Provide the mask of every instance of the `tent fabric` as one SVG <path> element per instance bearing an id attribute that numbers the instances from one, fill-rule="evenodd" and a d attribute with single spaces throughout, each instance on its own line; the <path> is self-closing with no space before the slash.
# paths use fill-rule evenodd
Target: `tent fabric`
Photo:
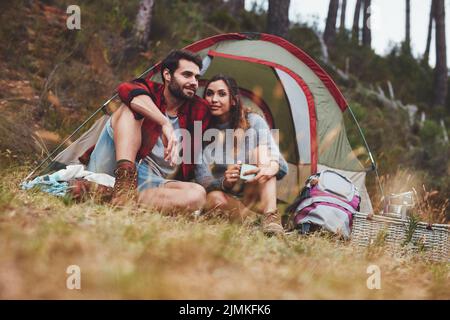
<path id="1" fill-rule="evenodd" d="M 303 129 L 304 132 L 308 127 L 311 131 L 309 135 L 310 139 L 309 143 L 310 145 L 310 156 L 308 156 L 309 161 L 304 163 L 312 163 L 312 170 L 316 172 L 317 160 L 317 144 L 315 130 L 316 132 L 316 121 L 314 105 L 314 99 L 307 85 L 300 76 L 284 66 L 271 61 L 246 57 L 235 55 L 219 53 L 211 50 L 208 53 L 208 55 L 221 57 L 254 63 L 269 66 L 278 70 L 282 71 L 289 75 L 297 84 L 297 85 L 301 87 L 302 91 L 306 97 L 307 104 L 309 111 L 309 117 L 305 118 L 309 120 L 309 126 Z M 302 135 L 297 129 L 294 136 Z M 291 112 L 295 109 L 291 104 Z M 298 148 L 297 151 L 299 154 L 302 149 Z M 296 121 L 293 121 L 295 127 Z"/>
<path id="2" fill-rule="evenodd" d="M 308 105 L 308 100 L 305 94 L 302 90 L 298 90 L 294 79 L 287 73 L 279 69 L 276 69 L 277 74 L 282 83 L 291 107 L 292 117 L 297 121 L 293 121 L 294 125 L 297 144 L 299 155 L 299 162 L 304 163 L 311 163 L 311 146 L 310 115 Z"/>
<path id="3" fill-rule="evenodd" d="M 366 172 L 353 172 L 349 171 L 341 170 L 323 165 L 318 164 L 318 171 L 329 170 L 333 170 L 346 177 L 351 180 L 356 187 L 357 187 L 361 197 L 360 212 L 365 213 L 369 213 L 373 212 L 373 208 L 367 190 L 365 183 L 366 177 Z"/>
<path id="4" fill-rule="evenodd" d="M 52 169 L 64 167 L 68 165 L 77 165 L 81 163 L 78 159 L 84 152 L 92 146 L 96 144 L 98 138 L 106 123 L 110 117 L 109 115 L 104 115 L 96 120 L 93 125 L 76 140 L 54 158 L 53 161 Z"/>
<path id="5" fill-rule="evenodd" d="M 295 74 L 296 78 L 300 78 L 299 82 L 305 94 L 313 96 L 309 98 L 311 125 L 311 162 L 314 173 L 316 170 L 315 165 L 319 162 L 329 163 L 329 159 L 338 159 L 340 166 L 345 166 L 345 169 L 352 170 L 361 170 L 361 166 L 358 166 L 357 162 L 351 161 L 347 161 L 349 155 L 348 151 L 340 152 L 341 148 L 328 148 L 328 144 L 323 144 L 322 142 L 333 140 L 340 144 L 345 143 L 346 135 L 341 126 L 342 110 L 326 86 L 314 72 L 305 64 L 290 53 L 274 44 L 258 40 L 242 40 L 240 41 L 227 41 L 214 45 L 217 47 L 205 49 L 205 54 L 213 52 L 216 56 L 221 55 L 230 57 L 234 56 L 245 57 L 252 56 L 251 61 L 264 64 L 268 61 L 284 70 L 289 70 L 291 75 Z M 323 151 L 317 156 L 318 149 Z M 318 141 L 319 146 L 315 145 L 314 141 Z M 329 131 L 333 132 L 332 136 L 328 135 Z M 314 127 L 317 122 L 317 131 Z"/>
<path id="6" fill-rule="evenodd" d="M 276 74 L 272 68 L 265 65 L 236 60 L 215 57 L 205 75 L 206 79 L 218 73 L 224 73 L 237 79 L 241 90 L 252 92 L 256 99 L 262 101 L 268 108 L 273 119 L 273 123 L 274 127 L 280 130 L 280 148 L 287 162 L 298 163 L 298 154 L 296 141 L 292 138 L 295 134 L 294 123 L 292 119 L 291 110 L 290 106 L 283 89 L 282 85 L 276 76 Z M 200 96 L 203 91 L 199 91 Z"/>
<path id="7" fill-rule="evenodd" d="M 347 109 L 348 105 L 344 97 L 331 77 L 322 69 L 318 63 L 314 61 L 311 57 L 301 50 L 289 42 L 282 38 L 267 34 L 263 34 L 261 38 L 263 40 L 274 42 L 284 48 L 291 53 L 297 57 L 309 67 L 320 79 L 323 82 L 334 98 L 338 105 L 341 110 L 344 111 Z"/>

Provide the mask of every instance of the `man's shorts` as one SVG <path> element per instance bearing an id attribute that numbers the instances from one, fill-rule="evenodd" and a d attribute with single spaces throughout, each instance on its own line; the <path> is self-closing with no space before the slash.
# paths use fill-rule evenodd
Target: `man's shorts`
<path id="1" fill-rule="evenodd" d="M 107 122 L 101 133 L 93 151 L 91 155 L 87 170 L 96 173 L 105 173 L 114 177 L 114 171 L 116 167 L 116 158 L 113 129 L 111 125 L 111 117 Z M 148 189 L 161 187 L 168 182 L 172 182 L 177 180 L 169 180 L 157 175 L 150 171 L 149 167 L 145 161 L 141 161 L 137 164 L 138 182 L 138 191 L 140 192 Z"/>

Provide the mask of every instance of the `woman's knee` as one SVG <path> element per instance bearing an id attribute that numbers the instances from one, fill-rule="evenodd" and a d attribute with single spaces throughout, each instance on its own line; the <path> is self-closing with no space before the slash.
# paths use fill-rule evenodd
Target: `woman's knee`
<path id="1" fill-rule="evenodd" d="M 213 208 L 217 208 L 226 206 L 228 204 L 228 200 L 224 193 L 220 191 L 213 191 L 209 193 L 208 192 L 206 200 L 208 208 L 212 209 Z"/>
<path id="2" fill-rule="evenodd" d="M 186 197 L 187 205 L 190 206 L 198 207 L 202 207 L 205 205 L 206 201 L 206 190 L 200 185 L 196 183 L 194 183 L 186 182 L 183 188 L 186 193 Z"/>

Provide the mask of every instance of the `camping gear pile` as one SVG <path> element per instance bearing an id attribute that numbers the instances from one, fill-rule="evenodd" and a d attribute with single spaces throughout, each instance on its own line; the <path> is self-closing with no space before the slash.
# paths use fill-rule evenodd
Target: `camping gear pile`
<path id="1" fill-rule="evenodd" d="M 36 188 L 44 192 L 52 194 L 56 196 L 69 196 L 76 201 L 81 201 L 90 198 L 95 198 L 101 202 L 107 202 L 112 196 L 112 187 L 114 186 L 115 178 L 103 173 L 95 173 L 85 170 L 84 165 L 69 165 L 65 168 L 57 171 L 50 174 L 39 176 L 30 181 L 26 181 L 21 184 L 21 188 L 25 190 Z"/>

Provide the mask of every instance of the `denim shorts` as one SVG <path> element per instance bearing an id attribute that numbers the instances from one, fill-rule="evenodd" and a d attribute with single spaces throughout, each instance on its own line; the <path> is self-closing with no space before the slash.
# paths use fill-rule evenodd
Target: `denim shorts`
<path id="1" fill-rule="evenodd" d="M 114 171 L 116 168 L 116 158 L 113 129 L 111 125 L 111 118 L 109 118 L 102 131 L 91 155 L 87 170 L 96 173 L 105 173 L 114 177 Z M 141 161 L 137 164 L 138 180 L 138 191 L 140 192 L 152 188 L 157 188 L 162 186 L 168 182 L 177 181 L 175 180 L 169 180 L 157 175 L 150 171 L 149 167 L 145 161 Z"/>
<path id="2" fill-rule="evenodd" d="M 166 179 L 162 177 L 151 172 L 147 163 L 143 160 L 138 163 L 137 167 L 138 175 L 138 191 L 140 192 L 146 190 L 146 189 L 162 187 L 167 183 L 176 181 L 177 180 Z"/>

